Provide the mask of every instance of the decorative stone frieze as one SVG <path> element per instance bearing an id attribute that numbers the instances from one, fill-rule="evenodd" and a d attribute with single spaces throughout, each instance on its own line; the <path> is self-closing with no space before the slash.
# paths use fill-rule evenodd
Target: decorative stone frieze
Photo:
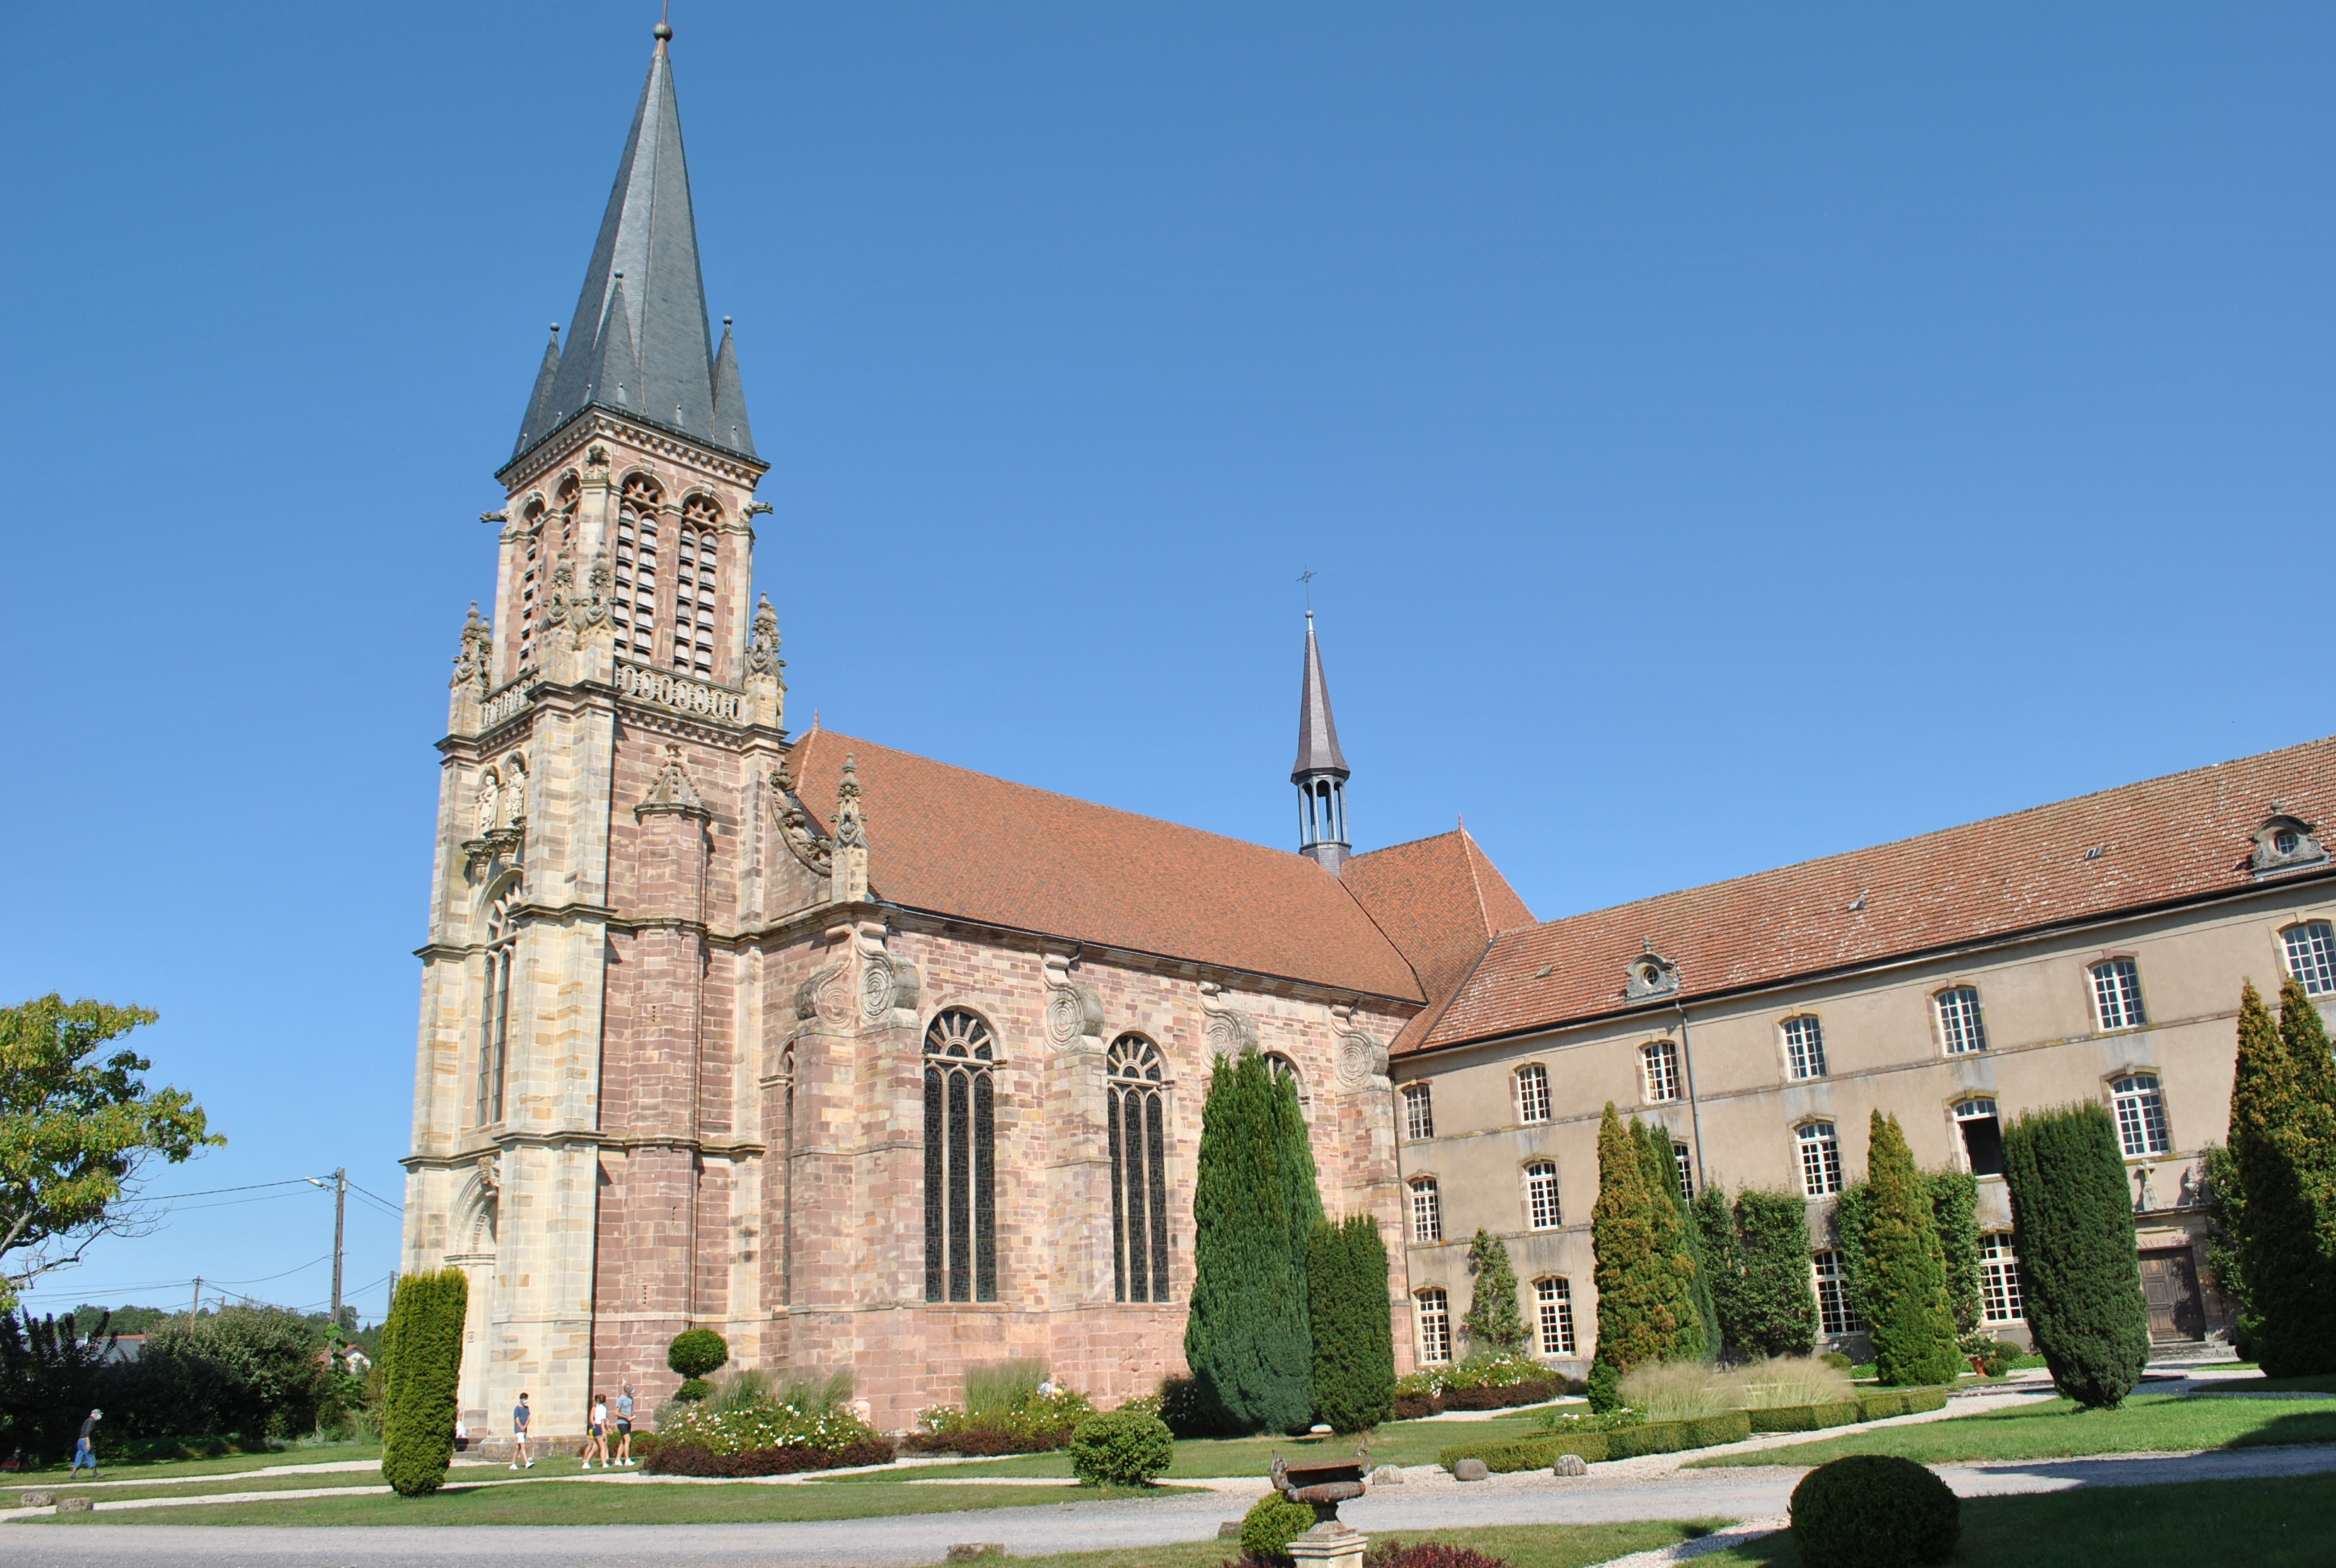
<path id="1" fill-rule="evenodd" d="M 657 704 L 684 712 L 734 723 L 742 719 L 742 695 L 686 677 L 678 676 L 619 660 L 615 664 L 614 683 L 619 694 L 638 701 Z"/>

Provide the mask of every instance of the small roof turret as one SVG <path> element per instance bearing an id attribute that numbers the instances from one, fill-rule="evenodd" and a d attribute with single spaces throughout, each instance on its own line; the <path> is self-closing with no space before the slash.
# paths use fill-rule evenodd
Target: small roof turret
<path id="1" fill-rule="evenodd" d="M 1339 746 L 1314 627 L 1313 613 L 1308 609 L 1298 750 L 1291 780 L 1298 784 L 1311 775 L 1330 774 L 1343 780 L 1351 774 Z"/>

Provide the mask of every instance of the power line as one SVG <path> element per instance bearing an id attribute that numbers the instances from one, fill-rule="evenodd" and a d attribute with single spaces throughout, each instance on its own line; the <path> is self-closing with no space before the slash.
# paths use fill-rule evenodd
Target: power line
<path id="1" fill-rule="evenodd" d="M 283 1181 L 248 1184 L 219 1189 L 202 1190 L 192 1193 L 150 1197 L 141 1197 L 134 1201 L 168 1203 L 189 1197 L 211 1196 L 231 1193 L 253 1191 L 269 1187 L 294 1185 L 305 1182 L 307 1178 L 293 1178 Z"/>
<path id="2" fill-rule="evenodd" d="M 380 1197 L 359 1186 L 354 1183 L 349 1183 L 350 1190 L 359 1193 L 389 1209 L 402 1215 L 404 1212 L 403 1205 Z"/>

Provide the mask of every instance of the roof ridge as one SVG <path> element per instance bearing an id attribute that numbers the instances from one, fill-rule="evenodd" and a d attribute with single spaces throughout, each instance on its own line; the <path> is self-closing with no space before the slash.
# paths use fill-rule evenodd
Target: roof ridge
<path id="1" fill-rule="evenodd" d="M 1359 852 L 1349 857 L 1349 862 L 1365 859 L 1368 857 L 1433 842 L 1438 839 L 1453 837 L 1465 833 L 1465 829 L 1455 829 L 1420 836 L 1415 839 L 1381 845 L 1372 850 Z"/>
<path id="2" fill-rule="evenodd" d="M 1462 857 L 1468 874 L 1471 891 L 1476 903 L 1480 925 L 1485 930 L 1488 941 L 1496 938 L 1497 932 L 1494 931 L 1481 881 L 1476 870 L 1474 841 L 1462 823 L 1454 830 L 1461 842 Z"/>
<path id="3" fill-rule="evenodd" d="M 2181 779 L 2186 779 L 2336 742 L 2336 735 L 2331 735 L 2098 789 L 2011 811 L 1952 823 L 1890 839 L 1767 867 L 1535 920 L 1534 929 L 1725 887 L 1889 850 L 1964 831 L 1981 828 Z"/>

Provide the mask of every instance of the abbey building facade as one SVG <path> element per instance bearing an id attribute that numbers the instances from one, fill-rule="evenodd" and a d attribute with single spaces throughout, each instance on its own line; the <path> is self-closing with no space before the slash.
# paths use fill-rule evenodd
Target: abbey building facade
<path id="1" fill-rule="evenodd" d="M 2238 978 L 2295 972 L 2336 994 L 2331 867 L 2315 826 L 2336 804 L 2336 748 L 2322 743 L 1790 871 L 1541 924 L 1465 832 L 1354 853 L 1342 755 L 1310 619 L 1301 651 L 1297 850 L 1267 849 L 1030 788 L 822 729 L 791 731 L 776 610 L 754 592 L 758 457 L 732 331 L 708 325 L 667 37 L 662 28 L 574 316 L 548 346 L 506 466 L 492 606 L 462 627 L 443 740 L 401 1269 L 462 1268 L 472 1281 L 460 1406 L 472 1432 L 494 1441 L 522 1389 L 548 1435 L 580 1432 L 589 1395 L 632 1386 L 651 1407 L 673 1388 L 664 1348 L 685 1327 L 720 1329 L 741 1365 L 852 1370 L 880 1427 L 957 1396 L 967 1366 L 1027 1355 L 1108 1405 L 1180 1370 L 1201 1098 L 1216 1056 L 1259 1051 L 1299 1083 L 1329 1213 L 1374 1215 L 1389 1239 L 1401 1367 L 1465 1355 L 1465 1241 L 1480 1226 L 1509 1237 L 1545 1359 L 1586 1359 L 1596 1323 L 1587 1237 L 1596 1114 L 1610 1098 L 1674 1129 L 1684 1183 L 1801 1184 L 1811 1203 L 1811 1286 L 1845 1344 L 1860 1326 L 1827 1275 L 1830 1183 L 1860 1164 L 1866 1110 L 1895 1110 L 1925 1160 L 1987 1164 L 1990 1126 L 2029 1105 L 2097 1093 L 2136 1131 L 2136 1213 L 2169 1270 L 2168 1336 L 2215 1327 L 2194 1192 L 2197 1150 L 2221 1133 Z M 1991 1236 L 2009 1225 L 1990 1173 Z"/>

